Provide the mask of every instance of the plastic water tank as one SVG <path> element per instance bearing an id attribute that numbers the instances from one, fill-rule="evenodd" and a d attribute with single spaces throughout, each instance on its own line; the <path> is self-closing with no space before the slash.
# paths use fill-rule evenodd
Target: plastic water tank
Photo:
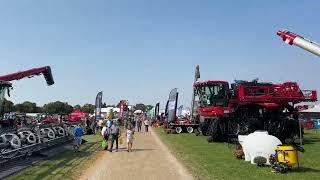
<path id="1" fill-rule="evenodd" d="M 264 131 L 257 131 L 253 133 L 252 133 L 247 136 L 239 136 L 238 138 L 241 145 L 242 145 L 243 151 L 245 155 L 245 161 L 251 161 L 251 164 L 255 164 L 254 159 L 259 156 L 263 157 L 267 159 L 267 164 L 271 164 L 269 162 L 269 158 L 271 154 L 274 154 L 276 149 L 278 145 L 282 145 L 281 141 L 276 137 L 274 136 L 269 135 L 268 132 Z"/>

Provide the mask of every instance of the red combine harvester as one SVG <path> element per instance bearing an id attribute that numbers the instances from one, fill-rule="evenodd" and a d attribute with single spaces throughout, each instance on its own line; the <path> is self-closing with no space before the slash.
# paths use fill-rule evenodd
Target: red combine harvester
<path id="1" fill-rule="evenodd" d="M 216 141 L 221 142 L 230 140 L 230 138 L 251 133 L 257 130 L 264 130 L 277 137 L 283 142 L 291 142 L 299 138 L 299 129 L 298 112 L 294 109 L 294 105 L 301 102 L 313 102 L 317 100 L 317 95 L 316 91 L 306 90 L 301 90 L 296 82 L 286 82 L 282 84 L 263 83 L 259 83 L 257 79 L 251 82 L 245 81 L 237 81 L 229 86 L 228 82 L 224 81 L 217 81 L 195 82 L 194 87 L 195 97 L 198 104 L 195 118 L 200 122 L 199 130 L 205 135 L 209 135 L 208 142 Z"/>

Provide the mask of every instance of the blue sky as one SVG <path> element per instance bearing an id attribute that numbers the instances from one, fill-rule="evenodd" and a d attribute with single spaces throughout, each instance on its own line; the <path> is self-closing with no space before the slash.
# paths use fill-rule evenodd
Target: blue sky
<path id="1" fill-rule="evenodd" d="M 253 79 L 258 77 L 263 81 L 281 82 L 286 81 L 297 81 L 303 88 L 320 90 L 320 59 L 298 48 L 285 45 L 276 34 L 277 30 L 286 28 L 316 41 L 320 42 L 320 23 L 318 23 L 320 1 L 311 0 L 294 3 L 290 1 L 224 1 L 204 0 L 200 1 L 174 0 L 115 0 L 111 1 L 105 0 L 55 0 L 0 1 L 0 75 L 39 66 L 51 65 L 56 84 L 48 88 L 42 77 L 15 81 L 11 99 L 15 102 L 33 101 L 41 105 L 48 102 L 57 100 L 66 101 L 72 104 L 94 103 L 95 94 L 100 90 L 104 91 L 104 100 L 108 104 L 115 104 L 121 99 L 127 99 L 133 104 L 141 102 L 152 104 L 159 102 L 164 104 L 171 89 L 177 87 L 180 93 L 180 104 L 189 105 L 191 98 L 193 72 L 196 65 L 200 65 L 202 80 L 217 79 L 231 81 L 238 79 Z"/>

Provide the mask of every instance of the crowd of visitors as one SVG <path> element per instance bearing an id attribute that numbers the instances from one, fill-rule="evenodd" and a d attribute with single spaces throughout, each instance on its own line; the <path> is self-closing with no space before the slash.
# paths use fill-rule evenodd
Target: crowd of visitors
<path id="1" fill-rule="evenodd" d="M 118 121 L 120 120 L 116 120 L 108 119 L 103 125 L 102 129 L 101 134 L 104 140 L 105 145 L 104 146 L 104 150 L 108 150 L 110 152 L 112 152 L 114 148 L 114 143 L 115 145 L 115 151 L 118 152 L 119 144 L 119 139 L 122 143 L 120 126 L 121 122 Z M 124 125 L 125 138 L 127 145 L 127 150 L 128 152 L 132 152 L 133 143 L 135 131 L 140 132 L 142 132 L 142 125 L 146 126 L 145 127 L 145 132 L 148 132 L 151 125 L 151 121 L 143 114 L 139 115 L 137 115 L 132 119 L 127 120 Z M 110 145 L 110 149 L 109 150 L 109 145 Z"/>
<path id="2" fill-rule="evenodd" d="M 101 130 L 101 135 L 103 138 L 103 143 L 104 150 L 111 152 L 113 152 L 114 148 L 114 143 L 115 145 L 115 151 L 118 152 L 119 148 L 119 141 L 121 145 L 122 143 L 122 139 L 120 138 L 125 138 L 127 145 L 127 150 L 128 152 L 132 152 L 133 143 L 135 131 L 140 132 L 142 132 L 142 126 L 143 124 L 145 128 L 144 132 L 148 132 L 151 125 L 151 120 L 144 115 L 146 114 L 138 114 L 140 115 L 135 115 L 134 119 L 130 119 L 124 123 L 124 137 L 121 137 L 121 131 L 120 127 L 121 123 L 118 119 L 109 119 L 107 120 L 102 124 L 103 126 Z M 74 130 L 73 132 L 74 136 L 74 148 L 76 152 L 79 152 L 80 145 L 82 144 L 82 137 L 84 133 L 83 127 L 80 123 Z"/>

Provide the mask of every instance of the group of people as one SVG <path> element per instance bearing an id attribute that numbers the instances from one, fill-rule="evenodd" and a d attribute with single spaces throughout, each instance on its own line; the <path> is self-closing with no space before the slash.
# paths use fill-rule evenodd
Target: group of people
<path id="1" fill-rule="evenodd" d="M 115 151 L 118 152 L 119 146 L 119 138 L 121 137 L 120 124 L 119 120 L 115 120 L 109 119 L 105 122 L 104 121 L 103 127 L 101 131 L 101 134 L 103 138 L 106 143 L 104 150 L 111 152 L 113 151 L 114 143 L 115 145 Z M 129 121 L 125 126 L 125 137 L 127 145 L 127 151 L 132 153 L 132 149 L 134 136 L 134 134 L 136 128 L 138 132 L 141 132 L 141 128 L 143 123 L 145 127 L 145 132 L 148 132 L 151 125 L 151 121 L 143 115 L 139 115 L 138 117 L 137 115 L 134 121 Z M 78 153 L 81 144 L 82 142 L 82 137 L 84 133 L 81 123 L 74 129 L 74 148 Z M 110 144 L 110 149 L 109 146 L 109 140 L 111 137 Z"/>
<path id="2" fill-rule="evenodd" d="M 141 132 L 142 128 L 142 124 L 144 124 L 145 128 L 145 132 L 148 132 L 150 125 L 151 127 L 151 123 L 150 119 L 146 118 L 144 114 L 140 114 L 142 115 L 136 115 L 134 122 L 134 126 L 136 126 L 138 132 Z"/>
<path id="3" fill-rule="evenodd" d="M 106 145 L 104 150 L 109 150 L 107 151 L 112 152 L 113 150 L 114 142 L 116 145 L 116 152 L 118 152 L 119 143 L 119 139 L 121 136 L 121 132 L 119 126 L 120 126 L 120 122 L 117 120 L 110 120 L 110 119 L 106 121 L 102 129 L 101 134 L 106 142 Z M 132 151 L 133 140 L 134 130 L 133 126 L 130 123 L 128 126 L 127 124 L 125 135 L 126 135 L 127 151 L 130 152 Z M 108 143 L 109 141 L 110 135 L 111 137 L 111 145 L 110 149 L 108 149 L 109 145 Z"/>
<path id="4" fill-rule="evenodd" d="M 108 150 L 108 142 L 111 135 L 111 146 L 109 150 L 111 153 L 113 150 L 114 142 L 116 145 L 116 152 L 118 151 L 119 137 L 121 136 L 120 131 L 119 124 L 117 120 L 114 121 L 109 119 L 109 120 L 106 121 L 102 129 L 101 134 L 102 135 L 104 139 L 107 143 L 105 147 L 105 150 Z"/>

